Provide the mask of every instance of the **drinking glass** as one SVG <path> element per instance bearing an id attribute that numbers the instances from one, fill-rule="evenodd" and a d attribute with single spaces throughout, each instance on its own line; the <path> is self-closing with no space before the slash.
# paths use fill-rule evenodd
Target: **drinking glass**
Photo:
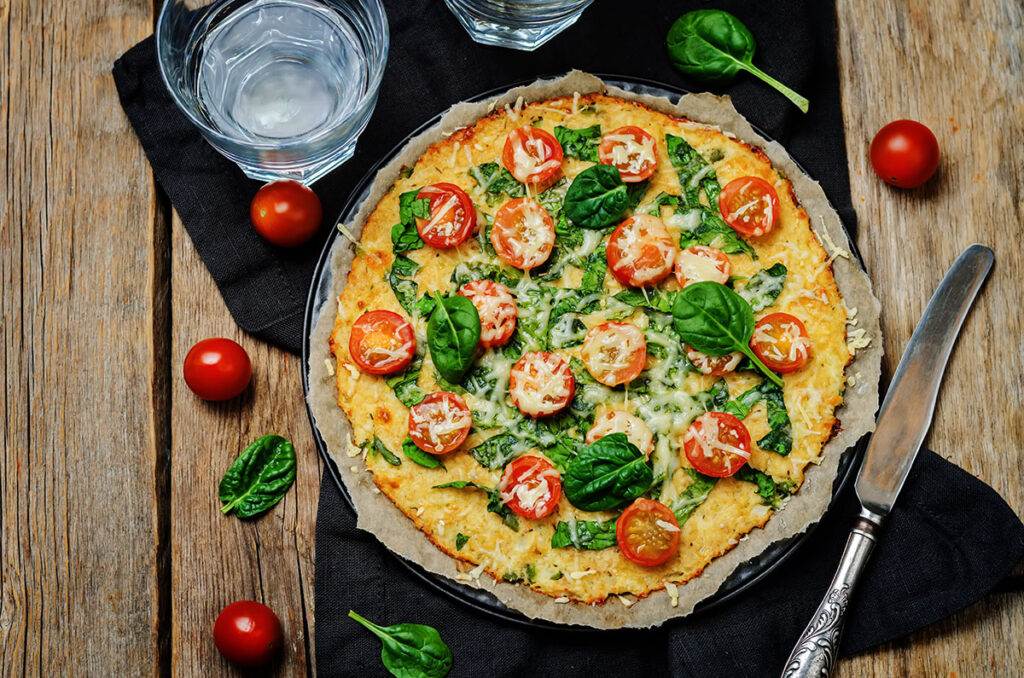
<path id="1" fill-rule="evenodd" d="M 575 23 L 584 10 L 594 0 L 444 0 L 448 6 L 473 39 L 479 43 L 532 51 Z"/>
<path id="2" fill-rule="evenodd" d="M 309 184 L 350 158 L 374 108 L 388 52 L 388 25 L 380 0 L 166 0 L 159 17 L 156 38 L 161 74 L 176 104 L 215 149 L 236 163 L 250 178 L 267 181 L 288 177 Z"/>

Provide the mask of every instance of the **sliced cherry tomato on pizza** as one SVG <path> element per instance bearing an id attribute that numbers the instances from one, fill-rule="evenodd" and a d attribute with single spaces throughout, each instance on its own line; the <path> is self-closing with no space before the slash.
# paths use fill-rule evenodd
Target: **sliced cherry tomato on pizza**
<path id="1" fill-rule="evenodd" d="M 631 381 L 639 376 L 643 369 L 646 361 L 646 342 L 643 332 L 634 325 L 622 322 L 607 322 L 590 329 L 585 337 L 581 352 L 582 359 L 589 373 L 599 382 L 608 386 L 614 386 Z"/>
<path id="2" fill-rule="evenodd" d="M 602 164 L 616 166 L 624 182 L 633 183 L 645 180 L 653 174 L 657 166 L 657 156 L 654 137 L 643 129 L 635 126 L 623 126 L 604 135 L 599 146 L 599 159 Z"/>
<path id="3" fill-rule="evenodd" d="M 759 177 L 748 176 L 738 178 L 730 182 L 723 188 L 719 197 L 719 206 L 724 220 L 736 231 L 747 236 L 761 236 L 770 232 L 779 216 L 779 198 L 773 186 Z"/>
<path id="4" fill-rule="evenodd" d="M 422 188 L 415 197 L 419 199 L 428 199 L 430 203 L 430 219 L 416 218 L 417 231 L 426 244 L 438 248 L 454 247 L 467 240 L 474 231 L 476 223 L 476 210 L 468 194 L 459 187 L 450 183 L 435 183 Z"/>
<path id="5" fill-rule="evenodd" d="M 508 135 L 503 149 L 502 162 L 505 168 L 521 183 L 539 184 L 554 176 L 560 169 L 563 158 L 563 151 L 557 139 L 551 134 L 541 129 L 530 126 L 524 126 L 513 130 Z"/>
<path id="6" fill-rule="evenodd" d="M 799 318 L 787 313 L 778 312 L 767 315 L 756 322 L 750 345 L 756 356 L 769 368 L 780 373 L 793 372 L 803 367 L 809 359 L 811 345 L 805 326 Z"/>
<path id="7" fill-rule="evenodd" d="M 671 509 L 663 503 L 651 499 L 639 498 L 626 508 L 616 521 L 616 537 L 619 548 L 625 557 L 636 564 L 644 566 L 654 566 L 663 564 L 678 552 L 681 533 L 679 524 Z"/>
<path id="8" fill-rule="evenodd" d="M 388 310 L 374 310 L 361 315 L 352 326 L 349 344 L 349 353 L 353 360 L 362 370 L 372 374 L 391 374 L 403 370 L 411 361 L 415 354 L 416 342 L 413 328 L 409 321 L 398 314 Z"/>
<path id="9" fill-rule="evenodd" d="M 614 230 L 608 241 L 606 252 L 609 268 L 622 285 L 637 287 L 655 285 L 665 279 L 671 272 L 678 248 L 661 219 L 651 215 L 636 215 L 625 220 Z"/>
<path id="10" fill-rule="evenodd" d="M 686 457 L 695 469 L 703 474 L 715 477 L 725 477 L 733 475 L 749 460 L 751 449 L 751 436 L 745 425 L 732 414 L 717 411 L 704 413 L 695 419 L 684 434 L 683 444 Z"/>
<path id="11" fill-rule="evenodd" d="M 712 281 L 724 284 L 728 281 L 732 270 L 731 261 L 726 253 L 717 248 L 703 245 L 694 245 L 676 254 L 675 267 L 675 276 L 680 286 L 685 287 L 690 284 L 702 281 Z"/>
<path id="12" fill-rule="evenodd" d="M 550 255 L 555 241 L 555 227 L 550 215 L 537 201 L 529 198 L 519 198 L 510 201 L 502 206 L 495 215 L 491 233 L 491 241 L 499 257 L 514 267 L 524 270 L 530 270 L 544 263 Z"/>
<path id="13" fill-rule="evenodd" d="M 625 434 L 629 442 L 635 445 L 648 458 L 654 449 L 653 433 L 644 421 L 638 417 L 625 411 L 616 410 L 606 412 L 601 416 L 596 418 L 595 422 L 586 435 L 586 443 L 590 444 L 602 437 L 615 433 L 621 433 Z"/>
<path id="14" fill-rule="evenodd" d="M 503 284 L 487 280 L 477 280 L 464 284 L 457 293 L 469 298 L 477 309 L 481 325 L 480 344 L 486 348 L 492 348 L 506 344 L 515 330 L 518 312 L 515 298 L 507 287 Z"/>
<path id="15" fill-rule="evenodd" d="M 513 511 L 523 517 L 534 519 L 541 518 L 551 514 L 557 506 L 562 492 L 561 476 L 549 460 L 541 457 L 528 455 L 516 458 L 506 466 L 499 483 L 498 488 L 502 501 Z"/>
<path id="16" fill-rule="evenodd" d="M 426 452 L 437 455 L 444 454 L 458 448 L 468 436 L 472 423 L 472 418 L 470 410 L 462 397 L 456 394 L 444 391 L 438 391 L 428 395 L 418 404 L 410 408 L 408 428 L 410 437 L 417 447 Z"/>
<path id="17" fill-rule="evenodd" d="M 691 363 L 704 375 L 720 376 L 735 370 L 740 363 L 743 357 L 742 353 L 738 351 L 726 354 L 722 356 L 710 356 L 704 353 L 698 351 L 687 345 L 686 347 L 687 357 Z"/>
<path id="18" fill-rule="evenodd" d="M 509 382 L 509 393 L 513 402 L 523 414 L 534 418 L 555 414 L 568 406 L 575 392 L 575 379 L 567 361 L 558 355 L 545 352 L 531 352 L 523 355 L 510 371 Z"/>

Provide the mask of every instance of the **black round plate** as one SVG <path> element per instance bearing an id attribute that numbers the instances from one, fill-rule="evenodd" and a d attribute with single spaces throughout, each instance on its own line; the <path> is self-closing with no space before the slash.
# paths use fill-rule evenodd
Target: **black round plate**
<path id="1" fill-rule="evenodd" d="M 467 586 L 446 577 L 427 571 L 417 564 L 392 554 L 400 562 L 424 582 L 436 590 L 477 610 L 505 621 L 534 628 L 565 631 L 594 630 L 587 627 L 563 625 L 541 620 L 535 620 L 507 607 L 487 591 Z M 722 584 L 716 593 L 702 601 L 694 608 L 693 615 L 712 609 L 739 595 L 758 582 L 786 560 L 811 534 L 817 524 L 803 533 L 773 544 L 756 557 L 740 565 Z M 308 369 L 312 329 L 330 287 L 330 277 L 326 275 L 332 249 L 340 234 L 337 229 L 332 229 L 316 266 L 305 310 L 302 355 L 302 377 L 303 393 L 309 395 Z M 444 113 L 438 113 L 403 139 L 384 157 L 371 167 L 354 189 L 334 223 L 345 223 L 353 216 L 366 196 L 378 170 L 396 156 L 409 139 L 437 124 Z M 676 98 L 688 92 L 679 88 L 639 78 L 605 74 L 596 74 L 607 83 L 635 93 Z M 862 453 L 866 438 L 842 453 L 833 487 L 833 499 L 826 511 L 831 509 L 836 497 L 851 479 L 856 460 Z M 307 405 L 307 411 L 318 450 L 346 502 L 354 509 L 352 500 L 317 428 L 312 412 Z M 496 96 L 514 87 L 530 84 L 529 80 L 498 87 L 472 97 L 469 101 L 482 101 Z M 853 254 L 863 268 L 861 256 L 850 237 Z M 760 136 L 771 139 L 755 127 Z"/>

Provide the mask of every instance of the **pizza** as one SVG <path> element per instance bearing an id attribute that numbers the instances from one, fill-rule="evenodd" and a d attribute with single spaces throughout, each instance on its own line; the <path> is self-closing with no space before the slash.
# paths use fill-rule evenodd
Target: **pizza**
<path id="1" fill-rule="evenodd" d="M 436 142 L 402 171 L 365 220 L 329 336 L 339 406 L 351 425 L 350 458 L 372 475 L 373 483 L 436 547 L 457 561 L 461 579 L 486 577 L 527 587 L 558 602 L 599 603 L 614 595 L 641 598 L 666 587 L 671 595 L 787 505 L 837 429 L 852 351 L 847 342 L 848 313 L 834 277 L 831 257 L 817 238 L 789 180 L 760 149 L 708 124 L 668 114 L 636 101 L 595 93 L 504 106 Z"/>

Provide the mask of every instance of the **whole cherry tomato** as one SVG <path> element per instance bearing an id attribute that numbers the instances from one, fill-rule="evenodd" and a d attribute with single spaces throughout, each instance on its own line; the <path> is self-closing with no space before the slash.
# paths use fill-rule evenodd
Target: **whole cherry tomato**
<path id="1" fill-rule="evenodd" d="M 266 185 L 259 189 L 251 203 L 250 212 L 251 221 L 259 234 L 271 243 L 284 247 L 295 247 L 305 243 L 317 232 L 322 220 L 322 208 L 320 200 L 312 190 L 295 181 L 281 180 Z"/>
<path id="2" fill-rule="evenodd" d="M 255 601 L 239 601 L 230 604 L 221 611 L 214 625 L 214 641 L 217 648 L 228 661 L 237 666 L 249 668 L 262 666 L 273 660 L 280 651 L 283 644 L 283 631 L 281 623 L 276 614 L 267 606 Z"/>
<path id="3" fill-rule="evenodd" d="M 209 338 L 196 343 L 185 357 L 183 369 L 186 383 L 193 392 L 202 399 L 214 401 L 228 400 L 237 396 L 248 386 L 251 376 L 251 362 L 245 350 L 234 341 L 224 338 Z"/>
<path id="4" fill-rule="evenodd" d="M 922 185 L 935 173 L 939 163 L 940 152 L 936 138 L 929 128 L 918 122 L 911 120 L 897 120 L 886 125 L 875 135 L 870 147 L 870 158 L 873 169 L 880 178 L 895 186 L 903 188 L 912 188 Z"/>

